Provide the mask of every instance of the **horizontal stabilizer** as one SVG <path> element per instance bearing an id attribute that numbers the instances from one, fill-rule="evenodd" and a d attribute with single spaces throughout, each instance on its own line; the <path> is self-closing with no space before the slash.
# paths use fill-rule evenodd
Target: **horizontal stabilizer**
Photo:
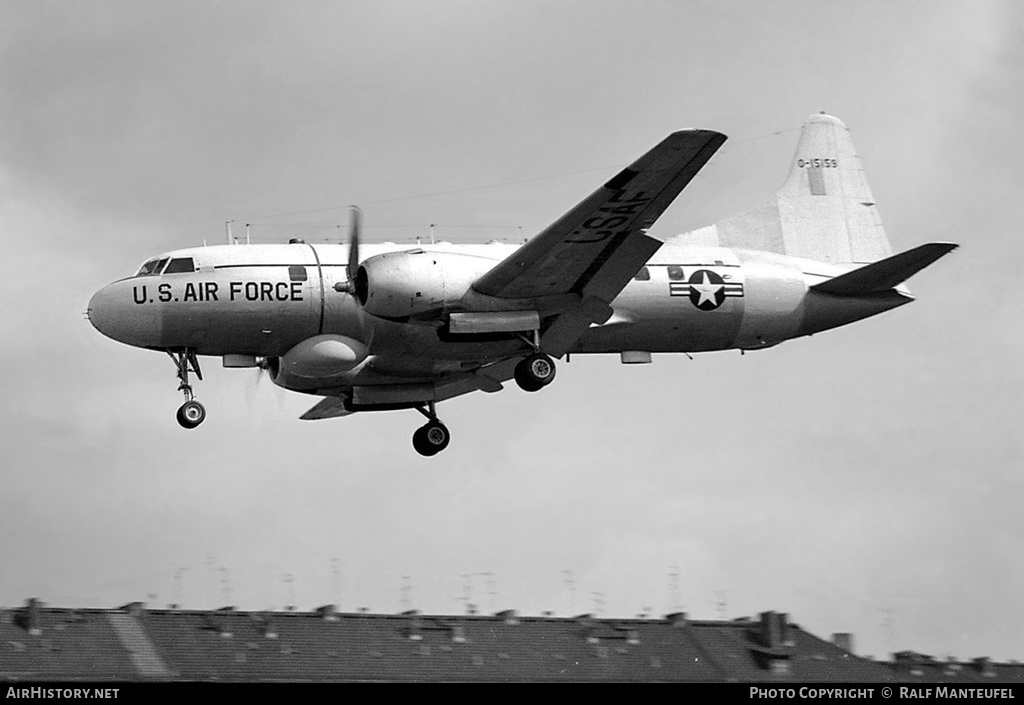
<path id="1" fill-rule="evenodd" d="M 952 243 L 928 243 L 864 266 L 812 286 L 813 290 L 824 293 L 843 296 L 853 296 L 864 295 L 886 291 L 892 289 L 919 271 L 933 263 L 944 255 L 956 249 L 959 245 Z"/>

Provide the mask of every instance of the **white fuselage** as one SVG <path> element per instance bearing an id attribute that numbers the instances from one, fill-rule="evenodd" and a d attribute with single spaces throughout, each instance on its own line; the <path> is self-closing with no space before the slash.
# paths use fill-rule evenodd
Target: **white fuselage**
<path id="1" fill-rule="evenodd" d="M 412 252 L 422 255 L 417 266 L 435 280 L 434 290 L 408 292 L 411 302 L 441 313 L 431 323 L 368 316 L 346 288 L 348 246 L 297 243 L 285 245 L 229 245 L 178 250 L 159 257 L 192 264 L 173 267 L 182 271 L 152 275 L 141 274 L 112 283 L 94 295 L 89 307 L 90 320 L 105 335 L 126 344 L 153 349 L 193 349 L 198 355 L 276 358 L 311 337 L 326 334 L 353 336 L 366 343 L 370 358 L 342 379 L 332 379 L 331 387 L 392 382 L 459 371 L 465 363 L 479 364 L 523 354 L 528 344 L 516 336 L 451 337 L 437 323 L 445 314 L 460 311 L 468 283 L 516 250 L 511 245 L 421 245 L 367 244 L 360 250 L 363 260 L 388 252 Z M 850 269 L 776 254 L 715 247 L 664 244 L 613 302 L 614 315 L 603 324 L 591 326 L 571 351 L 576 353 L 649 352 L 698 352 L 731 349 L 760 349 L 872 315 L 912 300 L 902 293 L 862 298 L 834 297 L 808 290 L 810 286 Z M 279 384 L 300 391 L 316 391 L 324 386 L 313 380 L 284 379 Z"/>

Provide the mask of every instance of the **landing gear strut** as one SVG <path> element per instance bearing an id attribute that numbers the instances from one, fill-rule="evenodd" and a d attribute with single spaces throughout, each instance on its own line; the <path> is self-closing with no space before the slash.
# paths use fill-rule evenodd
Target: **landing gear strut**
<path id="1" fill-rule="evenodd" d="M 435 455 L 443 450 L 449 445 L 451 438 L 450 432 L 445 425 L 438 420 L 434 402 L 428 402 L 427 409 L 421 406 L 415 408 L 429 420 L 426 424 L 415 431 L 412 438 L 412 442 L 416 451 L 422 455 L 428 457 Z"/>
<path id="2" fill-rule="evenodd" d="M 202 376 L 195 350 L 190 347 L 178 350 L 170 350 L 166 351 L 175 363 L 177 370 L 177 375 L 180 382 L 178 390 L 184 393 L 186 400 L 184 404 L 178 409 L 176 417 L 178 422 L 183 428 L 190 429 L 194 428 L 201 424 L 206 418 L 206 411 L 204 406 L 196 400 L 192 387 L 189 381 L 189 371 L 194 372 L 200 381 Z"/>

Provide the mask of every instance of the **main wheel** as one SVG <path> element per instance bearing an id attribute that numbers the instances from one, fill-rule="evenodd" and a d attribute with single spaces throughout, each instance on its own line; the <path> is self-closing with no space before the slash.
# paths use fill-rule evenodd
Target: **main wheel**
<path id="1" fill-rule="evenodd" d="M 551 383 L 555 377 L 556 369 L 554 361 L 548 356 L 542 353 L 535 353 L 525 358 L 518 363 L 514 371 L 514 376 L 517 383 L 524 391 L 534 392 Z"/>
<path id="2" fill-rule="evenodd" d="M 184 403 L 177 411 L 177 421 L 183 428 L 190 429 L 194 428 L 201 424 L 206 418 L 206 411 L 204 406 L 195 400 L 191 400 Z"/>
<path id="3" fill-rule="evenodd" d="M 448 428 L 438 421 L 432 420 L 414 432 L 412 440 L 415 450 L 422 455 L 429 457 L 435 455 L 443 450 L 449 445 L 451 437 Z"/>

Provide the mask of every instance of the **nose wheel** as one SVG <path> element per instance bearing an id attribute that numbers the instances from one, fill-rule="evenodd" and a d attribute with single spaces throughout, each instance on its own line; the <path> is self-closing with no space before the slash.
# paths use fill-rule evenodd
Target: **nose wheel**
<path id="1" fill-rule="evenodd" d="M 204 406 L 196 400 L 192 387 L 189 381 L 189 373 L 194 372 L 200 381 L 203 378 L 194 349 L 186 348 L 181 350 L 167 350 L 168 355 L 172 358 L 177 368 L 177 375 L 180 382 L 178 389 L 185 395 L 186 401 L 178 410 L 176 417 L 178 422 L 183 428 L 190 429 L 194 428 L 201 424 L 206 418 L 206 411 Z"/>
<path id="2" fill-rule="evenodd" d="M 195 428 L 205 420 L 206 414 L 205 407 L 197 401 L 193 400 L 188 400 L 177 410 L 177 421 L 183 428 L 190 429 Z"/>
<path id="3" fill-rule="evenodd" d="M 434 456 L 445 449 L 449 445 L 451 438 L 450 432 L 446 426 L 437 419 L 434 402 L 429 402 L 427 410 L 422 407 L 415 407 L 428 418 L 428 422 L 413 433 L 412 440 L 413 446 L 418 453 L 426 457 Z"/>

